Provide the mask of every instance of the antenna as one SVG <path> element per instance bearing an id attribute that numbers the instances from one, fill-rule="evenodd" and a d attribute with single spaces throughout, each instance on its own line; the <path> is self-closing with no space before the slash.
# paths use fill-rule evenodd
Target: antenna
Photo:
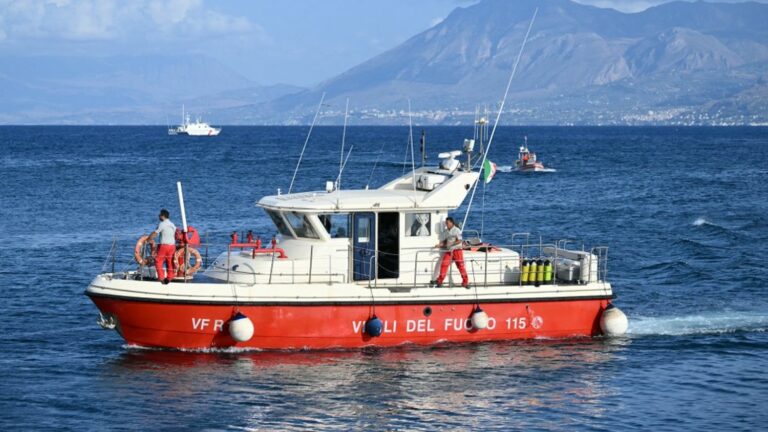
<path id="1" fill-rule="evenodd" d="M 421 132 L 420 145 L 420 149 L 422 158 L 421 162 L 421 166 L 424 167 L 427 159 L 426 148 L 426 137 L 424 129 L 423 128 Z"/>
<path id="2" fill-rule="evenodd" d="M 337 183 L 340 181 L 341 175 L 346 166 L 348 160 L 351 154 L 354 147 L 354 145 L 352 145 L 349 150 L 346 157 L 345 156 L 343 164 L 339 173 L 339 175 L 336 181 Z"/>
<path id="3" fill-rule="evenodd" d="M 406 145 L 404 155 L 402 166 L 402 174 L 400 174 L 404 177 L 407 164 L 407 158 L 409 149 L 410 141 L 410 137 L 409 140 Z M 409 119 L 410 117 L 410 110 L 409 112 Z"/>
<path id="4" fill-rule="evenodd" d="M 344 161 L 345 140 L 348 116 L 349 98 L 346 99 L 346 104 L 344 120 L 343 132 L 342 137 L 340 157 L 339 172 L 336 183 L 336 188 L 338 191 L 341 187 L 341 177 L 343 169 Z"/>
<path id="5" fill-rule="evenodd" d="M 523 52 L 529 36 L 539 8 L 536 8 L 530 22 L 522 44 L 511 73 L 495 120 L 494 126 L 491 132 L 488 142 L 487 150 L 483 156 L 480 166 L 484 167 L 487 155 L 490 151 L 495 134 L 509 91 Z M 472 204 L 480 178 L 473 185 L 472 192 L 464 218 L 462 222 L 461 228 L 465 229 L 467 219 L 470 213 Z"/>
<path id="6" fill-rule="evenodd" d="M 411 152 L 412 164 L 412 183 L 414 195 L 414 205 L 416 205 L 416 178 L 414 150 L 413 138 L 412 117 L 411 102 L 408 98 L 409 123 L 409 143 Z"/>
<path id="7" fill-rule="evenodd" d="M 383 141 L 379 151 L 375 160 L 374 165 L 370 173 L 369 178 L 366 184 L 365 189 L 368 190 L 371 181 L 376 168 L 381 155 L 383 152 L 384 147 L 386 143 L 387 142 Z"/>
<path id="8" fill-rule="evenodd" d="M 315 114 L 307 135 L 298 161 L 295 169 L 293 175 L 289 188 L 288 192 L 290 195 L 300 165 L 308 142 L 314 127 L 319 115 L 325 96 L 325 92 L 323 92 L 317 110 Z"/>

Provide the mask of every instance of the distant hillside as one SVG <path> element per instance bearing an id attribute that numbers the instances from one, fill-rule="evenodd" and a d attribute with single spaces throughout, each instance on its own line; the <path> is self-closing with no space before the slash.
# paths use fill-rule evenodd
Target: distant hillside
<path id="1" fill-rule="evenodd" d="M 165 123 L 168 114 L 175 120 L 183 102 L 193 113 L 213 117 L 211 121 L 222 122 L 224 118 L 215 118 L 217 109 L 263 102 L 303 89 L 287 85 L 259 86 L 212 59 L 201 56 L 169 56 L 116 56 L 103 58 L 62 56 L 28 57 L 5 57 L 0 65 L 0 123 L 45 123 L 106 124 Z"/>
<path id="2" fill-rule="evenodd" d="M 326 114 L 340 121 L 343 102 L 348 96 L 356 110 L 353 120 L 364 123 L 402 123 L 408 97 L 421 122 L 456 123 L 471 121 L 476 104 L 495 104 L 499 100 L 534 8 L 539 7 L 538 16 L 510 94 L 510 114 L 504 117 L 507 123 L 584 124 L 692 124 L 768 122 L 768 112 L 764 98 L 768 73 L 768 5 L 753 3 L 728 4 L 676 2 L 654 7 L 640 13 L 630 14 L 578 4 L 567 0 L 488 0 L 454 11 L 442 23 L 312 89 L 276 100 L 267 105 L 238 107 L 228 112 L 229 118 L 248 118 L 250 122 L 307 123 L 323 91 L 327 93 L 326 100 L 333 108 Z"/>
<path id="3" fill-rule="evenodd" d="M 631 14 L 574 3 L 568 0 L 487 0 L 455 10 L 440 23 L 399 45 L 308 90 L 286 85 L 260 86 L 206 57 L 173 56 L 113 57 L 100 59 L 68 57 L 4 58 L 0 65 L 0 123 L 163 124 L 167 115 L 174 122 L 181 104 L 215 124 L 309 124 L 322 92 L 327 94 L 322 123 L 342 123 L 345 98 L 350 98 L 352 124 L 397 124 L 406 122 L 407 99 L 411 99 L 417 123 L 464 124 L 472 122 L 476 105 L 486 105 L 492 110 L 499 101 L 533 11 L 538 6 L 539 13 L 513 85 L 503 121 L 508 124 L 768 124 L 768 4 L 751 3 L 673 2 Z"/>

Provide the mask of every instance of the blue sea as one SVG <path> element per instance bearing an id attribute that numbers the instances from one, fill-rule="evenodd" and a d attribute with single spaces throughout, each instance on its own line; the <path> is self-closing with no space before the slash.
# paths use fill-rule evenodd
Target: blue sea
<path id="1" fill-rule="evenodd" d="M 175 182 L 183 181 L 189 222 L 223 248 L 231 231 L 251 229 L 267 238 L 274 233 L 268 218 L 253 204 L 264 195 L 287 191 L 308 127 L 226 127 L 216 139 L 167 136 L 163 127 L 0 127 L 0 371 L 0 430 L 483 430 L 764 430 L 768 418 L 768 128 L 610 128 L 502 127 L 497 131 L 489 158 L 502 168 L 512 165 L 523 137 L 553 173 L 527 175 L 502 172 L 476 197 L 467 229 L 483 229 L 485 240 L 509 245 L 512 233 L 525 232 L 548 239 L 568 238 L 609 247 L 609 276 L 617 296 L 616 303 L 630 318 L 629 336 L 621 339 L 550 340 L 328 352 L 180 352 L 129 348 L 116 333 L 96 326 L 97 311 L 82 291 L 102 268 L 114 238 L 118 243 L 119 267 L 129 262 L 135 240 L 154 226 L 159 208 L 167 207 L 179 221 Z M 407 127 L 350 127 L 346 133 L 350 157 L 342 177 L 342 188 L 377 187 L 411 166 Z M 312 133 L 294 190 L 320 190 L 338 174 L 342 128 L 321 126 Z M 460 148 L 472 127 L 426 127 L 427 146 L 431 163 L 438 152 Z"/>

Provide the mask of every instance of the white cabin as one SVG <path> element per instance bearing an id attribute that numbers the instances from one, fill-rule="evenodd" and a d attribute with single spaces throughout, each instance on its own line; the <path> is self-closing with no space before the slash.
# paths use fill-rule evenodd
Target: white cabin
<path id="1" fill-rule="evenodd" d="M 266 196 L 257 203 L 270 217 L 280 235 L 278 247 L 284 250 L 288 258 L 279 258 L 277 254 L 254 254 L 248 249 L 230 251 L 219 256 L 204 274 L 208 277 L 238 283 L 256 284 L 352 283 L 381 286 L 413 287 L 426 285 L 436 278 L 441 252 L 436 246 L 449 213 L 460 206 L 479 177 L 479 173 L 461 170 L 457 158 L 462 152 L 441 153 L 441 167 L 419 168 L 376 189 L 368 190 L 333 190 Z M 518 253 L 509 249 L 492 247 L 487 254 L 479 239 L 465 234 L 464 239 L 474 246 L 465 251 L 465 262 L 471 284 L 489 285 L 514 283 L 518 282 L 520 258 Z M 456 285 L 461 278 L 453 265 L 449 281 Z"/>

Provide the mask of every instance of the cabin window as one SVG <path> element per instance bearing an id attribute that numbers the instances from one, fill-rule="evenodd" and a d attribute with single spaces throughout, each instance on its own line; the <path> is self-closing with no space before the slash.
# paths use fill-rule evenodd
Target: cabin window
<path id="1" fill-rule="evenodd" d="M 406 235 L 410 237 L 427 237 L 431 235 L 430 223 L 431 217 L 431 213 L 405 213 L 405 219 Z"/>
<path id="2" fill-rule="evenodd" d="M 284 214 L 288 222 L 291 226 L 297 237 L 312 238 L 319 238 L 316 232 L 315 232 L 305 214 L 294 212 L 285 212 Z"/>
<path id="3" fill-rule="evenodd" d="M 358 220 L 357 227 L 357 241 L 360 243 L 367 243 L 371 241 L 371 231 L 370 220 L 366 218 L 362 218 Z"/>
<path id="4" fill-rule="evenodd" d="M 331 238 L 348 238 L 349 236 L 350 215 L 347 212 L 342 214 L 321 214 L 318 216 L 321 223 L 324 227 Z"/>
<path id="5" fill-rule="evenodd" d="M 266 212 L 270 217 L 278 230 L 280 234 L 286 237 L 294 237 L 290 230 L 287 226 L 283 218 L 280 213 L 275 211 L 267 210 Z"/>

